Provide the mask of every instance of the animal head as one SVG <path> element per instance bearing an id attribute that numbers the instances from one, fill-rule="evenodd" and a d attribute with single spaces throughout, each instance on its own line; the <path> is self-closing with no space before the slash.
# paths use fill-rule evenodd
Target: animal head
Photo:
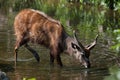
<path id="1" fill-rule="evenodd" d="M 74 56 L 78 61 L 79 59 L 80 64 L 81 62 L 83 66 L 84 64 L 85 68 L 90 68 L 91 64 L 90 65 L 89 55 L 90 57 L 90 52 L 94 47 L 95 46 L 97 41 L 98 35 L 97 35 L 95 39 L 91 44 L 87 46 L 83 46 L 81 42 L 79 41 L 78 41 L 75 31 L 74 32 L 74 37 L 71 41 L 70 39 L 68 51 L 70 55 Z M 70 45 L 71 45 L 71 46 L 70 47 Z"/>

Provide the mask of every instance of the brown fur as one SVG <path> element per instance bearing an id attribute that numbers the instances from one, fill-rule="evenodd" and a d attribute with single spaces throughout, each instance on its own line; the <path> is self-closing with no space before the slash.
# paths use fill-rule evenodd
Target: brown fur
<path id="1" fill-rule="evenodd" d="M 55 41 L 59 41 L 56 39 L 59 39 L 61 35 L 63 29 L 60 23 L 59 22 L 59 21 L 52 20 L 52 19 L 43 15 L 42 15 L 36 11 L 29 9 L 24 9 L 26 10 L 22 10 L 15 18 L 14 26 L 15 30 L 15 35 L 16 35 L 18 40 L 24 36 L 25 36 L 25 39 L 27 39 L 33 42 L 45 45 L 51 47 L 49 46 L 56 45 Z"/>
<path id="2" fill-rule="evenodd" d="M 62 62 L 60 57 L 60 53 L 63 52 L 65 52 L 69 54 L 69 55 L 73 55 L 86 67 L 90 67 L 90 63 L 89 58 L 90 50 L 95 46 L 97 39 L 96 37 L 96 39 L 92 44 L 87 47 L 84 47 L 77 39 L 75 34 L 74 37 L 74 38 L 69 36 L 64 30 L 63 26 L 62 25 L 59 21 L 53 19 L 42 12 L 36 10 L 30 9 L 25 9 L 18 13 L 18 14 L 15 18 L 14 25 L 14 29 L 16 37 L 15 52 L 15 56 L 14 54 L 15 59 L 15 63 L 16 65 L 17 58 L 17 54 L 19 47 L 23 45 L 33 54 L 37 61 L 41 60 L 40 59 L 38 53 L 27 44 L 29 42 L 40 44 L 45 46 L 50 49 L 50 61 L 52 65 L 54 63 L 54 59 L 56 59 L 58 64 L 61 66 L 62 66 Z"/>
<path id="3" fill-rule="evenodd" d="M 58 57 L 56 56 L 60 54 L 57 54 L 59 50 L 58 51 L 58 47 L 62 39 L 63 29 L 63 28 L 59 21 L 53 19 L 49 17 L 45 14 L 42 12 L 36 10 L 30 9 L 26 9 L 24 10 L 23 10 L 15 17 L 14 26 L 16 38 L 15 52 L 16 54 L 16 50 L 21 46 L 25 44 L 30 41 L 30 42 L 35 43 L 41 44 L 51 49 L 51 54 L 52 54 L 56 57 Z"/>

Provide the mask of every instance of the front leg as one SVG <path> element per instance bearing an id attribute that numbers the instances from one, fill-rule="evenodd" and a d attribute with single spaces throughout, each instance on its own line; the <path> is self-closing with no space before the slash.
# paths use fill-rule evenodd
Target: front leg
<path id="1" fill-rule="evenodd" d="M 50 55 L 50 63 L 53 67 L 54 65 L 54 59 L 58 60 L 57 61 L 57 63 L 61 68 L 63 66 L 60 56 L 60 54 L 59 53 L 55 53 L 54 50 L 51 50 Z"/>
<path id="2" fill-rule="evenodd" d="M 53 66 L 54 66 L 54 56 L 50 51 L 50 65 Z"/>
<path id="3" fill-rule="evenodd" d="M 62 67 L 63 66 L 60 55 L 59 53 L 56 58 L 57 58 L 57 62 L 60 67 Z"/>

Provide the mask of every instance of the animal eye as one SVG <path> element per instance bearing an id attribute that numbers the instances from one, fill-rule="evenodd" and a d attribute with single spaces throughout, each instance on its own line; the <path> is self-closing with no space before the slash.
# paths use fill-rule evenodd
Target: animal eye
<path id="1" fill-rule="evenodd" d="M 77 47 L 77 45 L 73 43 L 72 44 L 71 42 L 72 48 L 76 49 Z"/>
<path id="2" fill-rule="evenodd" d="M 72 48 L 77 49 L 79 48 L 76 44 L 72 43 L 71 42 Z"/>

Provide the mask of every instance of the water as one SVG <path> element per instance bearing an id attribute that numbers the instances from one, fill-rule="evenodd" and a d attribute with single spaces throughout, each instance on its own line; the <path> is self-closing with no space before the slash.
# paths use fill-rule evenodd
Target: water
<path id="1" fill-rule="evenodd" d="M 108 50 L 104 50 L 104 48 L 100 44 L 105 45 L 99 42 L 101 41 L 97 40 L 99 41 L 96 47 L 92 52 L 91 54 L 92 68 L 88 69 L 83 68 L 77 61 L 67 55 L 63 54 L 61 56 L 64 66 L 63 68 L 59 68 L 56 64 L 55 67 L 51 67 L 49 64 L 49 50 L 44 47 L 36 45 L 35 43 L 34 45 L 30 44 L 30 45 L 39 52 L 41 59 L 40 63 L 36 62 L 36 61 L 30 52 L 28 51 L 23 47 L 21 47 L 19 51 L 18 58 L 17 66 L 18 67 L 14 68 L 14 49 L 15 37 L 13 33 L 13 28 L 12 27 L 7 25 L 7 19 L 4 17 L 3 23 L 1 19 L 0 21 L 1 25 L 0 26 L 1 30 L 0 28 L 0 69 L 3 71 L 5 71 L 11 80 L 22 80 L 23 78 L 27 78 L 27 79 L 31 78 L 35 78 L 38 80 L 101 80 L 106 76 L 109 74 L 108 69 L 108 65 L 107 60 L 104 61 L 104 58 L 99 52 L 106 53 L 108 53 Z M 4 16 L 3 14 L 1 17 Z M 101 55 L 101 57 L 99 56 Z M 106 62 L 104 63 L 102 62 Z M 10 27 L 12 28 L 9 28 Z"/>
<path id="2" fill-rule="evenodd" d="M 5 71 L 11 80 L 23 80 L 23 78 L 29 79 L 32 78 L 36 78 L 36 80 L 103 80 L 105 76 L 108 76 L 109 74 L 109 70 L 108 70 L 110 66 L 114 65 L 115 60 L 111 56 L 114 52 L 109 49 L 109 48 L 112 44 L 112 39 L 113 41 L 112 35 L 113 34 L 109 31 L 104 32 L 101 25 L 99 26 L 101 27 L 92 27 L 92 28 L 88 25 L 87 26 L 79 25 L 81 27 L 75 27 L 78 36 L 80 41 L 85 45 L 91 43 L 94 39 L 98 32 L 100 32 L 100 35 L 98 39 L 97 45 L 91 52 L 90 60 L 92 65 L 90 69 L 86 69 L 77 61 L 69 56 L 65 54 L 62 54 L 61 56 L 64 67 L 62 68 L 58 67 L 56 63 L 54 67 L 50 66 L 49 61 L 50 63 L 49 56 L 49 50 L 42 46 L 35 44 L 29 44 L 39 53 L 41 61 L 38 63 L 30 52 L 23 47 L 22 46 L 19 50 L 18 56 L 18 60 L 16 68 L 14 68 L 14 48 L 15 38 L 13 28 L 13 20 L 15 13 L 8 13 L 9 15 L 9 17 L 5 14 L 1 12 L 0 13 L 0 70 Z M 71 27 L 68 27 L 67 31 L 72 35 L 71 31 L 72 31 Z M 86 23 L 84 22 L 82 23 L 88 24 L 89 24 L 90 23 L 86 21 Z M 94 25 L 91 21 L 91 25 L 92 24 L 95 26 L 96 22 Z M 12 18 L 11 20 L 10 22 L 9 18 Z M 87 19 L 88 18 L 82 20 L 87 20 L 89 19 Z M 86 13 L 84 12 L 84 14 L 88 14 Z M 91 12 L 90 15 L 92 14 Z M 81 20 L 81 22 L 80 25 L 82 22 Z"/>

